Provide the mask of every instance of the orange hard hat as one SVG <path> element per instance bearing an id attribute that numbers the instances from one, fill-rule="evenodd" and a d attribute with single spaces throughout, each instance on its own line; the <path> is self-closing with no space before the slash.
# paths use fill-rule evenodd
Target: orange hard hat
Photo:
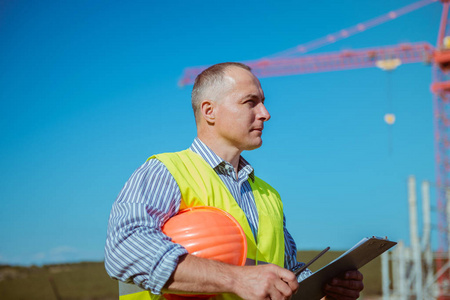
<path id="1" fill-rule="evenodd" d="M 172 242 L 180 244 L 191 254 L 199 257 L 211 259 L 234 265 L 241 266 L 245 265 L 247 250 L 247 246 L 245 234 L 242 228 L 232 215 L 218 208 L 207 206 L 198 206 L 182 210 L 176 215 L 168 220 L 162 228 L 163 233 L 172 238 Z M 171 300 L 180 299 L 204 299 L 214 295 L 186 295 L 164 294 L 166 298 Z"/>

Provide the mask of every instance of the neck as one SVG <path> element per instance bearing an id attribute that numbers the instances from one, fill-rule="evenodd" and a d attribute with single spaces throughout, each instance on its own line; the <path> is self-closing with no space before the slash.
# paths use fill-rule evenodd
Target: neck
<path id="1" fill-rule="evenodd" d="M 238 169 L 240 158 L 242 151 L 232 146 L 225 143 L 219 138 L 206 135 L 198 133 L 198 138 L 206 145 L 216 154 L 221 158 L 226 161 L 230 163 L 234 168 L 238 175 Z"/>

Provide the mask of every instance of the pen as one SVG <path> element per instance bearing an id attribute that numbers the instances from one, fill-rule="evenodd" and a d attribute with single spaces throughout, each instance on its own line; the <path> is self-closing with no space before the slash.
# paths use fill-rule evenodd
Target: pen
<path id="1" fill-rule="evenodd" d="M 314 262 L 324 254 L 331 248 L 329 246 L 322 251 L 315 257 L 307 263 L 295 271 L 294 274 L 297 276 L 302 272 Z"/>

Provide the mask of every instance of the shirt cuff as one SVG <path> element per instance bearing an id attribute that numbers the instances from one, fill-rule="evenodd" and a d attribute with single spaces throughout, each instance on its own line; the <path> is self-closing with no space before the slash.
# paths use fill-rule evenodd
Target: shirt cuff
<path id="1" fill-rule="evenodd" d="M 307 278 L 313 274 L 313 272 L 307 268 L 305 270 L 300 273 L 297 277 L 297 281 L 300 282 Z M 292 270 L 292 272 L 294 272 L 305 265 L 304 263 L 298 263 Z"/>
<path id="2" fill-rule="evenodd" d="M 297 281 L 300 282 L 307 278 L 313 274 L 311 270 L 307 269 L 304 270 L 304 271 L 300 273 L 297 277 Z"/>
<path id="3" fill-rule="evenodd" d="M 188 254 L 187 250 L 183 246 L 174 243 L 172 247 L 166 252 L 166 254 L 161 256 L 161 260 L 159 262 L 155 267 L 150 276 L 154 277 L 157 280 L 150 280 L 153 284 L 147 288 L 154 294 L 161 295 L 161 291 L 178 265 L 179 257 L 183 255 Z"/>

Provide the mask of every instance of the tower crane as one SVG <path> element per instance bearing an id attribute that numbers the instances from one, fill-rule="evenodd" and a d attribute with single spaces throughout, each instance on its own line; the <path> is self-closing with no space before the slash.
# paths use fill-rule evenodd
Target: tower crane
<path id="1" fill-rule="evenodd" d="M 450 45 L 449 10 L 450 0 L 421 0 L 378 17 L 328 35 L 312 41 L 263 58 L 243 62 L 251 67 L 254 74 L 259 77 L 272 77 L 344 70 L 361 68 L 382 67 L 388 64 L 405 64 L 423 62 L 432 64 L 433 80 L 430 88 L 433 95 L 434 133 L 438 220 L 438 234 L 439 238 L 438 257 L 436 264 L 437 270 L 440 275 L 438 279 L 440 294 L 439 299 L 450 299 L 445 293 L 450 292 L 450 258 L 444 254 L 449 252 L 449 236 L 450 226 L 448 219 L 450 212 L 450 208 L 447 204 L 450 188 Z M 435 2 L 442 2 L 442 12 L 436 46 L 424 42 L 410 43 L 356 50 L 347 50 L 338 52 L 307 55 L 305 53 L 365 31 L 368 29 L 392 20 Z M 179 82 L 180 86 L 193 84 L 195 77 L 208 66 L 186 67 Z"/>

